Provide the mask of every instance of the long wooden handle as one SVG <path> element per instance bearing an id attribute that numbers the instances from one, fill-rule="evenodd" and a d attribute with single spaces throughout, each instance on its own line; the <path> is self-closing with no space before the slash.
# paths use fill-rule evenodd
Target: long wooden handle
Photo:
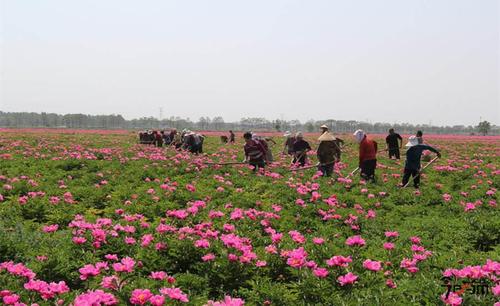
<path id="1" fill-rule="evenodd" d="M 417 175 L 413 177 L 413 181 L 414 181 L 416 177 L 420 176 L 423 171 L 429 166 L 436 161 L 439 157 L 437 156 L 434 158 L 421 169 Z M 408 182 L 402 187 L 405 188 L 410 185 L 410 180 L 408 180 Z"/>

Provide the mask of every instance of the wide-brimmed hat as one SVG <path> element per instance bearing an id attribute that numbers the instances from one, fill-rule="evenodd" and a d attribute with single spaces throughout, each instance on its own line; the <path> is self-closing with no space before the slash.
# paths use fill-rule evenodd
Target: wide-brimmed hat
<path id="1" fill-rule="evenodd" d="M 302 138 L 303 137 L 303 133 L 299 131 L 299 133 L 298 131 L 295 135 L 296 138 Z"/>
<path id="2" fill-rule="evenodd" d="M 287 137 L 291 136 L 291 132 L 290 131 L 286 131 L 283 136 L 286 137 Z"/>
<path id="3" fill-rule="evenodd" d="M 412 147 L 418 145 L 418 138 L 415 136 L 410 136 L 408 140 L 408 143 L 404 146 L 408 147 Z"/>
<path id="4" fill-rule="evenodd" d="M 322 142 L 323 141 L 334 141 L 337 139 L 330 133 L 326 132 L 322 134 L 318 139 L 318 141 Z"/>
<path id="5" fill-rule="evenodd" d="M 323 129 L 328 129 L 328 126 L 324 124 L 319 127 Z"/>
<path id="6" fill-rule="evenodd" d="M 366 135 L 364 131 L 360 129 L 356 130 L 353 134 L 353 135 L 358 143 L 360 143 L 362 141 L 365 136 Z"/>

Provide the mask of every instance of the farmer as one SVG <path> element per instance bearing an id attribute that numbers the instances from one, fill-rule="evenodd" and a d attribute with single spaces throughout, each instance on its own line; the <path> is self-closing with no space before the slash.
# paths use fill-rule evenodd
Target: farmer
<path id="1" fill-rule="evenodd" d="M 390 158 L 392 159 L 393 155 L 396 159 L 400 160 L 400 149 L 402 146 L 403 142 L 402 138 L 399 134 L 395 132 L 393 128 L 392 128 L 390 129 L 389 130 L 389 134 L 386 138 L 386 148 L 388 152 Z"/>
<path id="2" fill-rule="evenodd" d="M 361 171 L 361 177 L 366 180 L 374 182 L 375 178 L 376 160 L 377 147 L 377 143 L 373 140 L 368 138 L 363 130 L 357 129 L 353 135 L 359 144 L 359 167 Z"/>
<path id="3" fill-rule="evenodd" d="M 329 177 L 332 173 L 334 168 L 335 162 L 339 160 L 340 153 L 340 149 L 336 142 L 336 138 L 332 134 L 328 132 L 328 128 L 325 126 L 321 126 L 322 133 L 320 137 L 318 138 L 319 144 L 317 151 L 317 155 L 319 163 L 318 167 L 319 171 L 321 171 L 323 176 Z"/>
<path id="4" fill-rule="evenodd" d="M 419 129 L 416 133 L 416 137 L 418 140 L 418 144 L 422 144 L 424 143 L 423 136 L 423 132 L 420 130 Z"/>
<path id="5" fill-rule="evenodd" d="M 290 131 L 286 131 L 284 135 L 282 135 L 286 138 L 285 141 L 283 152 L 283 154 L 288 153 L 289 155 L 293 155 L 293 145 L 296 140 L 295 137 L 293 137 Z"/>
<path id="6" fill-rule="evenodd" d="M 420 176 L 421 158 L 423 151 L 428 150 L 433 152 L 437 154 L 438 158 L 441 158 L 441 153 L 433 147 L 423 144 L 419 144 L 419 139 L 415 136 L 410 136 L 407 145 L 408 149 L 406 152 L 406 159 L 405 163 L 404 174 L 402 183 L 405 187 L 409 180 L 410 176 L 412 176 L 414 185 L 415 188 L 419 188 L 420 180 Z"/>
<path id="7" fill-rule="evenodd" d="M 303 139 L 303 135 L 302 132 L 297 132 L 295 136 L 296 140 L 293 146 L 294 156 L 293 160 L 293 164 L 297 163 L 297 162 L 301 165 L 299 166 L 304 166 L 306 162 L 307 152 L 311 150 L 310 144 L 306 141 Z"/>
<path id="8" fill-rule="evenodd" d="M 157 147 L 162 147 L 163 145 L 163 136 L 162 138 L 163 134 L 158 131 L 154 131 L 154 143 L 156 146 Z"/>
<path id="9" fill-rule="evenodd" d="M 202 153 L 203 140 L 204 140 L 202 135 L 195 133 L 191 131 L 187 130 L 183 138 L 183 148 L 189 150 L 190 152 L 195 154 Z"/>
<path id="10" fill-rule="evenodd" d="M 231 129 L 229 132 L 229 143 L 235 143 L 235 135 Z"/>
<path id="11" fill-rule="evenodd" d="M 269 163 L 273 162 L 274 158 L 272 152 L 272 147 L 277 144 L 276 143 L 271 137 L 265 137 L 264 139 L 260 139 L 266 149 L 266 159 L 268 163 Z"/>
<path id="12" fill-rule="evenodd" d="M 256 171 L 260 168 L 264 168 L 266 160 L 266 149 L 263 145 L 259 140 L 253 139 L 253 136 L 251 132 L 247 132 L 243 135 L 245 142 L 244 149 L 245 157 L 244 161 L 249 163 L 250 165 L 254 167 L 254 171 Z"/>

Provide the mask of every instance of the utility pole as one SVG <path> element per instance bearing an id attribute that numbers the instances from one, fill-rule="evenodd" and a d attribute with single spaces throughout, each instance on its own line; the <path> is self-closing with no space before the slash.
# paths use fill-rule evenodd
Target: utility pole
<path id="1" fill-rule="evenodd" d="M 161 122 L 163 118 L 163 109 L 161 106 L 159 109 L 159 121 L 158 128 L 161 129 Z"/>

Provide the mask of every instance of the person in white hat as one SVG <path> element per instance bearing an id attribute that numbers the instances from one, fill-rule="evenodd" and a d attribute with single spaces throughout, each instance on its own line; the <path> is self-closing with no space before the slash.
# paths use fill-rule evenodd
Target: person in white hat
<path id="1" fill-rule="evenodd" d="M 376 157 L 378 147 L 377 142 L 367 137 L 366 133 L 363 130 L 359 129 L 354 132 L 355 140 L 359 143 L 359 162 L 360 174 L 362 178 L 368 181 L 375 181 L 375 171 L 377 162 Z"/>
<path id="2" fill-rule="evenodd" d="M 413 183 L 415 188 L 419 188 L 420 182 L 420 178 L 421 158 L 423 151 L 428 150 L 436 153 L 439 158 L 441 157 L 441 153 L 436 149 L 430 146 L 422 144 L 419 144 L 419 140 L 417 136 L 410 136 L 406 145 L 407 149 L 406 153 L 406 157 L 402 186 L 405 186 L 408 182 L 411 175 L 413 178 Z"/>
<path id="3" fill-rule="evenodd" d="M 294 164 L 298 162 L 300 166 L 304 166 L 306 162 L 307 158 L 307 152 L 311 150 L 310 144 L 306 141 L 303 139 L 303 135 L 302 132 L 297 132 L 295 136 L 296 140 L 294 144 L 293 145 L 294 157 L 292 163 Z"/>
<path id="4" fill-rule="evenodd" d="M 286 138 L 285 141 L 283 150 L 283 154 L 289 153 L 287 154 L 289 155 L 293 155 L 294 153 L 293 149 L 293 145 L 296 140 L 295 138 L 290 131 L 286 131 L 284 135 L 282 135 Z"/>

